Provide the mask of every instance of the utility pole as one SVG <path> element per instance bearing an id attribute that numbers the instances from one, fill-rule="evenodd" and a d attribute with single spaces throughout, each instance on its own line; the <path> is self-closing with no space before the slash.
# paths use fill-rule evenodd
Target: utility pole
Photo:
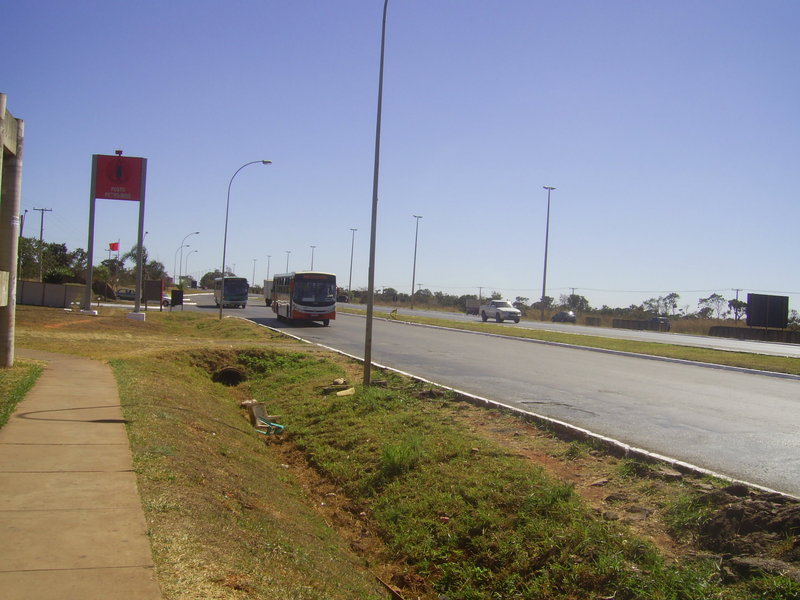
<path id="1" fill-rule="evenodd" d="M 351 238 L 351 249 L 350 266 L 348 286 L 348 295 L 352 297 L 352 277 L 353 261 L 354 239 L 354 235 L 358 228 L 350 228 L 352 233 Z"/>
<path id="2" fill-rule="evenodd" d="M 550 215 L 550 195 L 551 191 L 557 189 L 552 186 L 543 186 L 543 189 L 547 189 L 547 206 L 546 229 L 545 241 L 544 262 L 543 274 L 540 321 L 544 321 L 546 290 L 547 264 L 548 254 L 549 231 Z"/>
<path id="3" fill-rule="evenodd" d="M 43 280 L 43 230 L 44 212 L 52 212 L 52 209 L 38 208 L 32 209 L 41 213 L 40 226 L 39 249 L 39 281 L 42 282 Z"/>
<path id="4" fill-rule="evenodd" d="M 732 288 L 734 289 L 732 290 L 736 292 L 736 303 L 737 305 L 735 310 L 734 311 L 735 316 L 735 320 L 737 323 L 740 319 L 740 313 L 738 301 L 739 301 L 739 292 L 743 290 L 740 288 Z"/>
<path id="5" fill-rule="evenodd" d="M 418 235 L 419 220 L 423 217 L 419 215 L 412 215 L 416 220 L 415 233 L 414 254 L 412 276 L 411 298 L 410 307 L 412 310 L 414 307 L 414 292 L 416 268 L 417 249 Z"/>
<path id="6" fill-rule="evenodd" d="M 18 243 L 21 243 L 23 236 L 24 224 L 28 209 L 25 209 L 23 213 L 20 216 L 20 229 L 18 238 Z M 21 279 L 21 269 L 22 265 L 21 258 L 18 254 L 17 259 L 17 280 Z"/>

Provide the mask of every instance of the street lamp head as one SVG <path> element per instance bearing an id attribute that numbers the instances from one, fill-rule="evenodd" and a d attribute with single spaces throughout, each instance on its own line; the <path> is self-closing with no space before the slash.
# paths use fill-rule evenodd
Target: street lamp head
<path id="1" fill-rule="evenodd" d="M 543 186 L 543 189 L 545 189 L 549 191 L 557 189 L 555 187 L 551 186 Z"/>
<path id="2" fill-rule="evenodd" d="M 270 160 L 261 160 L 260 162 L 265 165 L 272 164 L 272 161 Z"/>

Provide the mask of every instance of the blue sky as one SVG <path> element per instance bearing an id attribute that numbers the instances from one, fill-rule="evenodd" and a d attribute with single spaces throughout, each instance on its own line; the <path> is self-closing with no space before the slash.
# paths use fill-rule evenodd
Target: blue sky
<path id="1" fill-rule="evenodd" d="M 681 295 L 680 306 L 696 309 L 697 299 L 715 292 L 732 299 L 735 289 L 791 295 L 790 307 L 800 309 L 798 260 L 800 101 L 800 3 L 793 1 L 566 2 L 447 0 L 389 0 L 375 285 L 411 291 L 416 213 L 420 219 L 416 280 L 429 290 L 459 294 L 497 291 L 508 297 L 541 295 L 547 195 L 542 186 L 553 185 L 547 292 L 556 297 L 574 290 L 595 305 L 625 306 L 674 291 Z M 366 287 L 382 0 L 132 2 L 36 0 L 5 5 L 0 90 L 8 95 L 8 110 L 25 121 L 23 209 L 28 209 L 24 235 L 39 236 L 40 208 L 45 208 L 44 240 L 86 248 L 91 155 L 115 152 L 148 158 L 145 246 L 172 272 L 186 234 L 185 269 L 197 276 L 221 266 L 226 194 L 232 174 L 246 162 L 269 158 L 274 164 L 247 166 L 232 184 L 227 261 L 241 276 L 264 280 L 269 258 L 270 274 L 289 270 L 309 269 L 314 244 L 314 268 L 335 272 L 345 286 L 349 276 L 351 229 L 356 228 L 352 287 Z M 119 238 L 123 250 L 135 245 L 138 208 L 134 203 L 99 200 L 95 244 L 100 250 Z"/>

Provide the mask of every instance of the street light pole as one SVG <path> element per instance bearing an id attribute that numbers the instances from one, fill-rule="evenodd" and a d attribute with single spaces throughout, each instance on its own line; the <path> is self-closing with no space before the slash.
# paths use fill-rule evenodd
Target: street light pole
<path id="1" fill-rule="evenodd" d="M 557 188 L 550 186 L 543 186 L 543 189 L 547 189 L 547 207 L 546 228 L 545 247 L 544 258 L 543 279 L 542 288 L 540 321 L 544 321 L 545 302 L 546 292 L 547 261 L 548 257 L 549 228 L 550 214 L 550 195 L 551 191 Z"/>
<path id="2" fill-rule="evenodd" d="M 229 210 L 231 186 L 235 177 L 241 170 L 250 165 L 259 163 L 266 165 L 272 164 L 272 160 L 256 160 L 244 164 L 233 174 L 229 182 L 227 193 L 225 222 L 224 229 L 222 267 L 221 293 L 219 305 L 219 318 L 221 321 L 223 312 L 225 285 L 225 267 L 226 257 L 227 237 Z"/>
<path id="3" fill-rule="evenodd" d="M 188 275 L 188 264 L 189 256 L 194 253 L 197 253 L 198 251 L 199 250 L 195 249 L 188 253 L 187 253 L 182 271 L 183 273 L 187 273 Z"/>
<path id="4" fill-rule="evenodd" d="M 314 267 L 314 253 L 316 246 L 312 245 L 310 247 L 312 252 L 311 253 L 311 265 L 310 270 L 313 271 Z"/>
<path id="5" fill-rule="evenodd" d="M 288 273 L 289 271 L 289 258 L 291 251 L 287 250 L 288 251 L 285 251 L 287 256 L 286 261 L 286 268 L 285 272 Z"/>
<path id="6" fill-rule="evenodd" d="M 253 272 L 251 281 L 251 285 L 255 285 L 255 275 L 257 258 L 254 258 L 253 261 Z"/>
<path id="7" fill-rule="evenodd" d="M 411 215 L 416 219 L 415 236 L 414 252 L 413 265 L 412 276 L 411 299 L 411 309 L 415 308 L 414 307 L 414 298 L 415 276 L 416 266 L 417 250 L 418 232 L 419 220 L 423 216 L 415 215 Z"/>
<path id="8" fill-rule="evenodd" d="M 352 235 L 351 244 L 350 270 L 349 272 L 348 295 L 352 295 L 352 276 L 353 262 L 354 240 L 354 235 L 357 230 L 356 228 L 351 228 Z"/>
<path id="9" fill-rule="evenodd" d="M 384 0 L 382 23 L 378 94 L 374 162 L 370 244 L 368 278 L 367 313 L 365 331 L 364 366 L 363 385 L 369 386 L 371 382 L 371 360 L 374 306 L 374 286 L 376 243 L 377 219 L 378 190 L 380 158 L 380 142 L 385 50 L 386 27 L 388 0 Z"/>
<path id="10" fill-rule="evenodd" d="M 181 278 L 183 258 L 183 254 L 182 249 L 186 239 L 192 235 L 198 234 L 201 232 L 198 231 L 187 234 L 182 241 L 181 250 L 181 259 L 178 265 L 178 277 L 177 284 L 179 288 L 181 284 Z"/>
<path id="11" fill-rule="evenodd" d="M 178 254 L 180 251 L 181 257 L 182 262 L 182 251 L 183 247 L 191 247 L 187 244 L 182 244 L 176 251 L 174 256 L 173 273 L 173 277 L 177 276 L 180 267 L 178 263 Z M 175 285 L 177 286 L 179 282 L 175 281 Z"/>
<path id="12" fill-rule="evenodd" d="M 271 255 L 267 255 L 268 263 L 267 262 L 266 277 L 267 282 L 269 279 L 270 269 Z"/>

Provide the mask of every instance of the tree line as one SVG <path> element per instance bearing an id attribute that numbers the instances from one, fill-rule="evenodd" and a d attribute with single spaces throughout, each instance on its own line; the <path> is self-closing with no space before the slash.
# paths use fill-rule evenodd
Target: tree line
<path id="1" fill-rule="evenodd" d="M 640 304 L 626 307 L 593 307 L 585 296 L 577 294 L 563 294 L 557 298 L 544 296 L 544 310 L 550 312 L 570 310 L 579 315 L 600 315 L 634 319 L 655 316 L 691 319 L 731 319 L 738 321 L 746 316 L 747 303 L 738 299 L 727 299 L 717 292 L 698 300 L 695 310 L 689 304 L 681 305 L 679 293 L 672 293 L 647 299 Z M 69 252 L 65 243 L 44 243 L 35 238 L 21 237 L 19 241 L 18 260 L 19 278 L 54 283 L 85 283 L 87 253 L 82 247 Z M 404 305 L 466 311 L 467 301 L 479 299 L 477 294 L 455 295 L 421 288 L 412 296 L 390 287 L 376 290 L 375 301 L 387 304 Z M 112 253 L 93 268 L 93 283 L 114 289 L 134 285 L 136 280 L 136 260 L 138 247 L 134 245 L 129 251 L 115 257 Z M 143 277 L 148 280 L 169 279 L 164 263 L 149 259 L 146 247 L 143 247 Z M 517 295 L 512 304 L 524 314 L 541 311 L 543 302 Z M 200 279 L 199 286 L 208 289 L 212 288 L 214 279 L 223 276 L 219 269 L 207 273 Z M 367 290 L 359 289 L 351 291 L 350 302 L 366 303 Z M 503 293 L 494 291 L 480 300 L 503 299 Z M 790 321 L 800 323 L 800 315 L 793 309 Z M 231 270 L 226 269 L 225 276 L 236 276 Z"/>
<path id="2" fill-rule="evenodd" d="M 82 247 L 72 251 L 68 250 L 66 244 L 41 242 L 35 238 L 20 237 L 18 252 L 18 278 L 24 280 L 41 280 L 47 283 L 85 283 L 85 274 L 87 262 L 87 253 Z M 93 284 L 103 284 L 114 289 L 123 286 L 134 286 L 136 279 L 136 265 L 138 246 L 134 246 L 127 252 L 118 256 L 111 255 L 93 268 Z M 161 261 L 149 260 L 146 247 L 143 247 L 143 278 L 151 280 L 167 279 L 167 272 Z"/>

